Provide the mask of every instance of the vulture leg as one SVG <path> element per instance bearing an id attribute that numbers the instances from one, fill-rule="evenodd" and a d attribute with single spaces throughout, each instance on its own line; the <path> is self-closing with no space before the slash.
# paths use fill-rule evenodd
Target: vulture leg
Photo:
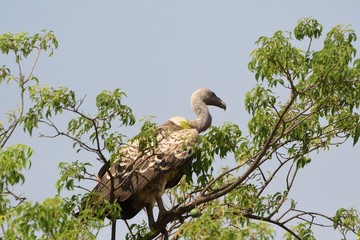
<path id="1" fill-rule="evenodd" d="M 157 221 L 158 221 L 168 213 L 169 212 L 165 209 L 161 196 L 157 196 L 156 199 L 157 204 L 159 209 L 159 212 Z M 169 238 L 169 236 L 167 230 L 165 228 L 160 232 L 163 234 L 163 238 L 161 239 L 165 240 L 168 240 Z"/>
<path id="2" fill-rule="evenodd" d="M 156 199 L 159 210 L 158 220 L 162 218 L 168 211 L 165 209 L 161 196 L 157 196 Z"/>
<path id="3" fill-rule="evenodd" d="M 155 226 L 155 222 L 153 214 L 153 206 L 151 204 L 147 204 L 146 206 L 146 210 L 148 218 L 148 221 L 150 229 L 154 228 Z"/>

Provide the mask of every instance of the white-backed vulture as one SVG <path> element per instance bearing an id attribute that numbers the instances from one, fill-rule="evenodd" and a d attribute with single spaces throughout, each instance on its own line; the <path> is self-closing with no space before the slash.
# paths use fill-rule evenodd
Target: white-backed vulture
<path id="1" fill-rule="evenodd" d="M 129 219 L 135 216 L 141 209 L 146 208 L 150 227 L 155 224 L 152 210 L 156 202 L 159 208 L 159 217 L 161 217 L 166 211 L 161 199 L 165 189 L 173 187 L 178 183 L 183 175 L 184 168 L 191 162 L 194 153 L 194 149 L 199 140 L 199 134 L 210 127 L 212 119 L 208 109 L 208 105 L 216 106 L 225 110 L 226 106 L 225 102 L 218 97 L 210 89 L 202 88 L 195 91 L 191 97 L 191 106 L 198 119 L 193 120 L 188 120 L 181 117 L 173 117 L 158 127 L 156 133 L 157 143 L 156 147 L 151 150 L 145 151 L 139 151 L 139 141 L 130 142 L 121 147 L 120 154 L 110 168 L 103 168 L 99 177 L 100 181 L 93 191 L 102 194 L 106 200 L 110 201 L 112 193 L 114 196 L 113 200 L 121 205 L 121 218 L 125 219 Z M 109 174 L 110 173 L 114 182 L 114 188 L 111 192 L 111 178 Z"/>

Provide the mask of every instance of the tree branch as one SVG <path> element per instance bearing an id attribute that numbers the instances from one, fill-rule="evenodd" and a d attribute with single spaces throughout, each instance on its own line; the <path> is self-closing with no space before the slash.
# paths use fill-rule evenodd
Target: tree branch
<path id="1" fill-rule="evenodd" d="M 302 240 L 297 234 L 287 227 L 286 227 L 284 223 L 281 223 L 277 221 L 275 221 L 269 218 L 263 218 L 255 215 L 249 214 L 244 214 L 245 217 L 256 220 L 264 221 L 278 226 L 285 230 L 287 232 L 288 232 L 296 238 L 296 239 L 301 240 Z"/>

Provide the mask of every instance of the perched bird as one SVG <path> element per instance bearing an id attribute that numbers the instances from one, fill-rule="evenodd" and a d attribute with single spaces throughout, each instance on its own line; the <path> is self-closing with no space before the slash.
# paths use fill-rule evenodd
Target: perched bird
<path id="1" fill-rule="evenodd" d="M 199 139 L 199 134 L 210 127 L 212 119 L 208 109 L 208 105 L 216 106 L 225 110 L 226 106 L 225 102 L 218 97 L 210 89 L 202 88 L 195 91 L 191 97 L 191 106 L 198 119 L 190 120 L 180 117 L 173 117 L 161 125 L 157 127 L 156 134 L 156 145 L 145 150 L 140 150 L 139 141 L 130 142 L 121 147 L 119 155 L 110 168 L 107 164 L 99 171 L 99 182 L 93 191 L 101 194 L 106 200 L 110 201 L 112 193 L 114 202 L 120 203 L 121 209 L 121 219 L 129 219 L 135 216 L 139 211 L 145 207 L 147 212 L 150 227 L 154 226 L 155 222 L 153 214 L 153 208 L 156 202 L 159 209 L 159 214 L 158 219 L 167 213 L 161 198 L 165 189 L 173 187 L 179 182 L 184 173 L 184 169 L 191 161 L 194 153 L 194 149 Z"/>

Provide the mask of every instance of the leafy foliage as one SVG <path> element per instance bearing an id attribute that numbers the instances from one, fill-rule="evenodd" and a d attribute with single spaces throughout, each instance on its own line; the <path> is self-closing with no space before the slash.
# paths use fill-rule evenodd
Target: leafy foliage
<path id="1" fill-rule="evenodd" d="M 13 209 L 10 218 L 8 229 L 4 233 L 4 237 L 7 239 L 14 239 L 20 236 L 24 239 L 95 239 L 94 235 L 90 229 L 100 229 L 103 225 L 102 221 L 98 220 L 92 222 L 88 221 L 86 226 L 71 214 L 74 207 L 69 199 L 64 199 L 58 196 L 59 197 L 49 198 L 41 203 L 37 203 L 25 202 Z"/>
<path id="2" fill-rule="evenodd" d="M 24 183 L 25 178 L 22 172 L 31 168 L 32 149 L 22 144 L 17 144 L 5 148 L 5 145 L 17 127 L 22 124 L 25 131 L 31 133 L 41 124 L 45 124 L 55 129 L 56 136 L 63 135 L 73 140 L 74 147 L 78 146 L 82 149 L 90 150 L 97 153 L 104 158 L 101 152 L 105 149 L 114 153 L 121 143 L 123 135 L 116 132 L 109 133 L 112 121 L 120 119 L 123 125 L 134 124 L 135 119 L 129 107 L 121 103 L 121 97 L 126 95 L 117 89 L 112 92 L 106 91 L 99 94 L 96 103 L 100 111 L 95 117 L 87 116 L 78 110 L 82 103 L 83 99 L 77 99 L 74 92 L 64 87 L 54 88 L 46 85 L 41 87 L 33 72 L 42 51 L 50 50 L 50 57 L 58 44 L 52 32 L 43 31 L 42 34 L 37 34 L 30 36 L 26 33 L 13 34 L 9 33 L 0 36 L 0 46 L 3 54 L 15 54 L 15 61 L 18 66 L 18 75 L 14 75 L 10 69 L 4 66 L 0 70 L 1 81 L 17 83 L 20 91 L 20 109 L 8 112 L 8 122 L 0 125 L 0 174 L 1 178 L 0 187 L 0 203 L 1 207 L 0 216 L 0 223 L 3 237 L 10 239 L 20 238 L 25 239 L 95 239 L 94 233 L 104 226 L 103 220 L 96 218 L 75 217 L 74 213 L 79 204 L 79 199 L 77 195 L 67 198 L 57 196 L 47 199 L 41 203 L 27 201 L 25 197 L 17 195 L 11 188 Z M 76 182 L 90 178 L 91 174 L 85 168 L 91 164 L 76 161 L 72 163 L 60 163 L 60 178 L 56 185 L 59 194 L 64 189 L 73 190 Z M 66 133 L 59 130 L 51 120 L 57 115 L 63 114 L 64 110 L 75 114 L 79 117 L 70 120 Z M 29 73 L 22 72 L 23 61 L 34 55 L 35 59 Z M 86 134 L 96 147 L 84 144 L 81 141 Z M 28 98 L 31 105 L 26 111 L 24 102 Z M 105 204 L 103 208 L 107 211 L 113 207 Z M 14 201 L 19 203 L 14 205 Z M 100 142 L 104 145 L 99 146 Z"/>
<path id="3" fill-rule="evenodd" d="M 212 178 L 213 170 L 213 163 L 218 155 L 222 160 L 226 157 L 229 152 L 235 152 L 238 144 L 241 141 L 242 137 L 241 138 L 242 133 L 238 126 L 234 124 L 230 123 L 226 123 L 219 127 L 212 126 L 206 135 L 202 136 L 202 138 L 195 154 L 195 159 L 186 174 L 188 181 L 192 181 L 192 172 L 197 176 L 197 182 L 202 185 L 204 185 Z M 208 151 L 203 151 L 204 148 Z"/>
<path id="4" fill-rule="evenodd" d="M 342 208 L 340 208 L 336 213 L 334 217 L 333 218 L 333 225 L 334 229 L 338 228 L 341 233 L 342 233 L 344 237 L 346 236 L 348 232 L 356 232 L 359 238 L 360 232 L 360 223 L 359 214 L 357 210 L 352 208 L 348 209 Z"/>
<path id="5" fill-rule="evenodd" d="M 77 161 L 75 161 L 70 164 L 66 162 L 62 162 L 59 164 L 60 174 L 60 178 L 56 183 L 57 190 L 59 194 L 60 194 L 63 189 L 70 190 L 74 190 L 74 184 L 75 180 L 80 181 L 84 179 L 87 172 L 86 167 L 92 165 L 89 163 L 81 163 Z"/>
<path id="6" fill-rule="evenodd" d="M 340 145 L 348 141 L 357 144 L 360 137 L 359 110 L 360 100 L 360 59 L 356 59 L 356 50 L 353 45 L 357 38 L 355 32 L 347 26 L 337 25 L 323 36 L 323 27 L 317 20 L 310 18 L 300 19 L 293 31 L 277 31 L 271 37 L 263 36 L 258 39 L 256 48 L 252 53 L 248 68 L 253 74 L 257 84 L 245 95 L 245 106 L 250 116 L 248 124 L 249 135 L 245 137 L 239 126 L 233 123 L 225 123 L 220 126 L 213 126 L 202 136 L 191 166 L 185 170 L 186 175 L 177 186 L 167 191 L 167 196 L 170 207 L 166 216 L 157 220 L 155 228 L 149 230 L 145 222 L 130 225 L 125 239 L 154 239 L 160 234 L 186 239 L 275 239 L 274 224 L 285 231 L 284 239 L 315 239 L 314 228 L 318 226 L 331 226 L 342 234 L 345 240 L 350 235 L 360 237 L 360 222 L 357 210 L 352 208 L 340 208 L 332 218 L 319 213 L 297 209 L 297 201 L 288 197 L 298 174 L 315 160 L 311 153 Z M 122 102 L 126 94 L 119 89 L 101 91 L 95 101 L 96 112 L 92 114 L 83 109 L 84 98 L 80 98 L 71 90 L 65 87 L 42 86 L 33 73 L 41 52 L 49 50 L 51 56 L 59 44 L 52 32 L 44 31 L 31 37 L 26 33 L 13 34 L 9 33 L 0 36 L 0 49 L 3 54 L 13 54 L 18 68 L 14 70 L 2 65 L 0 69 L 0 83 L 13 82 L 18 86 L 20 108 L 7 112 L 7 120 L 0 123 L 0 236 L 9 239 L 95 239 L 98 231 L 105 226 L 103 217 L 109 213 L 114 217 L 119 216 L 121 210 L 118 204 L 112 204 L 104 200 L 102 196 L 91 192 L 79 195 L 73 192 L 77 188 L 86 190 L 83 184 L 86 180 L 96 181 L 96 175 L 88 170 L 91 163 L 79 161 L 59 163 L 60 175 L 56 185 L 58 195 L 41 202 L 30 202 L 25 197 L 17 195 L 13 189 L 26 181 L 23 172 L 31 167 L 32 149 L 22 144 L 7 146 L 8 141 L 20 125 L 30 135 L 42 125 L 48 126 L 54 134 L 41 135 L 50 138 L 65 137 L 79 154 L 81 150 L 92 153 L 103 164 L 105 171 L 119 155 L 119 150 L 124 143 L 123 127 L 132 126 L 136 121 L 130 107 Z M 140 132 L 132 141 L 138 141 L 141 149 L 145 151 L 157 146 L 155 123 L 148 118 L 144 122 Z M 31 56 L 35 57 L 28 73 L 23 73 L 21 65 Z M 312 49 L 313 42 L 323 40 L 323 47 L 317 50 Z M 59 116 L 67 117 L 65 126 L 56 122 Z M 71 198 L 61 197 L 65 189 L 72 192 Z M 299 42 L 309 43 L 306 49 L 296 47 Z M 218 169 L 214 167 L 216 161 L 225 167 Z M 116 228 L 112 227 L 113 239 Z M 274 179 L 283 183 L 276 185 Z M 117 222 L 112 219 L 112 226 Z"/>
<path id="7" fill-rule="evenodd" d="M 317 239 L 314 236 L 313 232 L 312 232 L 310 223 L 301 223 L 297 225 L 293 228 L 293 230 L 300 238 L 301 239 L 313 240 Z M 287 240 L 298 239 L 292 235 L 288 232 L 287 234 L 286 232 L 284 238 Z"/>
<path id="8" fill-rule="evenodd" d="M 352 29 L 339 25 L 334 27 L 324 38 L 324 47 L 316 51 L 311 49 L 312 42 L 321 37 L 323 27 L 316 19 L 301 19 L 294 30 L 295 40 L 291 32 L 278 31 L 271 37 L 260 37 L 256 43 L 259 47 L 251 53 L 252 59 L 249 64 L 249 69 L 255 74 L 256 86 L 246 94 L 245 105 L 251 116 L 248 124 L 250 136 L 246 137 L 233 136 L 235 148 L 225 149 L 221 137 L 211 138 L 213 133 L 206 134 L 201 147 L 201 153 L 204 154 L 205 163 L 211 166 L 214 151 L 212 146 L 217 146 L 226 152 L 223 156 L 233 151 L 238 164 L 235 168 L 225 168 L 217 178 L 212 177 L 212 171 L 203 173 L 210 180 L 199 182 L 201 186 L 205 185 L 193 202 L 195 203 L 213 201 L 221 196 L 242 196 L 236 189 L 253 186 L 255 192 L 234 202 L 241 205 L 247 200 L 253 199 L 248 207 L 243 208 L 243 215 L 248 219 L 260 220 L 275 224 L 286 230 L 286 239 L 314 239 L 312 229 L 314 216 L 324 217 L 320 214 L 304 212 L 296 208 L 296 203 L 293 199 L 288 203 L 288 196 L 299 170 L 311 164 L 310 152 L 329 149 L 333 145 L 337 146 L 352 138 L 354 146 L 359 140 L 358 92 L 360 88 L 358 84 L 359 75 L 358 60 L 354 59 L 356 51 L 352 44 L 357 38 Z M 285 171 L 285 189 L 268 195 L 264 194 L 278 174 Z M 293 41 L 309 39 L 309 45 L 305 51 L 294 46 Z M 287 224 L 299 219 L 299 224 L 287 228 Z M 229 211 L 236 212 L 233 205 L 226 205 Z M 222 135 L 230 131 L 223 129 Z M 353 227 L 349 232 L 357 233 Z M 304 220 L 307 215 L 311 220 Z M 199 230 L 201 226 L 193 228 Z"/>
<path id="9" fill-rule="evenodd" d="M 11 206 L 11 197 L 18 201 L 23 201 L 26 199 L 24 197 L 15 195 L 12 191 L 12 187 L 25 182 L 25 178 L 22 172 L 29 169 L 31 165 L 30 158 L 32 154 L 32 150 L 28 147 L 21 144 L 13 145 L 5 149 L 0 149 L 0 211 L 0 215 L 5 217 L 9 214 L 8 211 Z M 1 216 L 0 218 L 0 225 L 1 223 Z"/>
<path id="10" fill-rule="evenodd" d="M 32 154 L 32 150 L 27 146 L 20 144 L 16 144 L 18 145 L 13 145 L 9 147 L 5 150 L 0 152 L 0 164 L 1 186 L 5 185 L 9 185 L 13 186 L 19 183 L 23 184 L 25 180 L 24 175 L 20 173 L 24 169 L 26 170 L 30 168 L 31 165 L 30 158 Z"/>
<path id="11" fill-rule="evenodd" d="M 13 53 L 16 57 L 15 61 L 19 64 L 21 60 L 27 58 L 35 50 L 46 50 L 44 51 L 50 50 L 49 56 L 52 56 L 54 49 L 58 47 L 58 43 L 56 38 L 53 33 L 54 32 L 43 30 L 40 34 L 36 34 L 32 36 L 29 36 L 28 33 L 24 32 L 16 34 L 6 33 L 0 36 L 0 49 L 3 54 Z"/>
<path id="12" fill-rule="evenodd" d="M 189 221 L 183 224 L 177 234 L 184 237 L 184 239 L 265 239 L 273 239 L 274 235 L 274 230 L 269 225 L 261 221 L 256 223 L 248 221 L 242 214 L 241 212 L 235 211 L 231 211 L 225 206 L 221 206 L 220 202 L 214 200 L 211 205 L 210 203 L 202 212 L 200 217 Z"/>

